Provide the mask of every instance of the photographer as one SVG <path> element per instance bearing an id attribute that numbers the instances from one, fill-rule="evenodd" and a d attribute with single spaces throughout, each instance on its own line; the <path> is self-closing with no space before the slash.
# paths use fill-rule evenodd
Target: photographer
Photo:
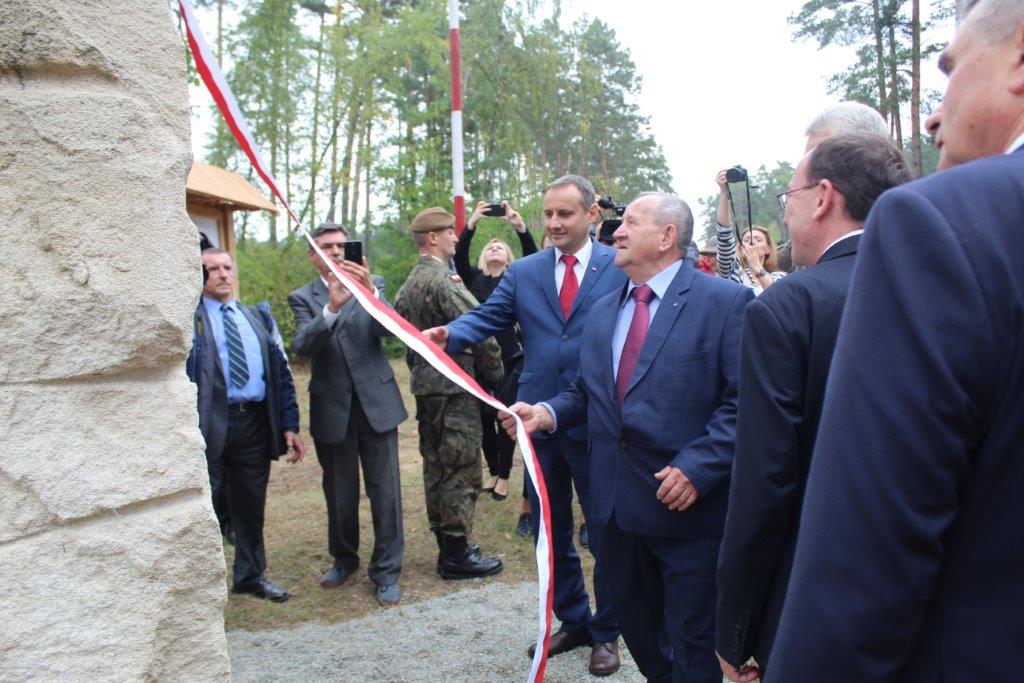
<path id="1" fill-rule="evenodd" d="M 480 219 L 491 216 L 489 203 L 481 201 L 476 206 L 457 244 L 454 259 L 456 271 L 479 302 L 484 302 L 491 294 L 514 259 L 510 246 L 498 238 L 490 240 L 482 250 L 476 267 L 470 264 L 469 253 L 476 226 Z M 515 445 L 500 426 L 493 408 L 480 404 L 483 429 L 482 446 L 490 477 L 483 485 L 484 491 L 490 491 L 495 499 L 501 500 L 508 496 L 508 485 Z M 522 348 L 517 329 L 513 326 L 494 335 L 501 349 L 506 378 L 498 384 L 498 393 L 505 393 L 502 389 L 510 379 L 517 378 L 522 356 Z M 510 207 L 507 201 L 502 201 L 503 215 L 497 216 L 514 227 L 519 238 L 523 257 L 537 252 L 537 246 L 521 215 Z M 512 382 L 512 396 L 498 396 L 503 400 L 513 399 L 516 382 Z"/>
<path id="2" fill-rule="evenodd" d="M 736 243 L 729 200 L 727 170 L 721 170 L 715 178 L 720 190 L 717 217 L 718 274 L 723 277 L 739 283 L 753 290 L 755 295 L 759 295 L 776 281 L 784 277 L 787 273 L 778 269 L 778 260 L 777 249 L 770 234 L 764 227 L 755 226 L 744 232 L 738 250 Z"/>

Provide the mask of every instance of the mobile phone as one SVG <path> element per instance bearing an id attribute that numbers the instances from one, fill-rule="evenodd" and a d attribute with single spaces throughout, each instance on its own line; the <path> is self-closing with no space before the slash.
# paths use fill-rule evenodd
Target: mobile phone
<path id="1" fill-rule="evenodd" d="M 490 203 L 487 208 L 483 213 L 483 215 L 491 217 L 498 217 L 506 215 L 506 209 L 502 203 Z"/>
<path id="2" fill-rule="evenodd" d="M 346 241 L 344 245 L 344 260 L 352 262 L 361 265 L 363 260 L 362 243 L 359 241 Z"/>

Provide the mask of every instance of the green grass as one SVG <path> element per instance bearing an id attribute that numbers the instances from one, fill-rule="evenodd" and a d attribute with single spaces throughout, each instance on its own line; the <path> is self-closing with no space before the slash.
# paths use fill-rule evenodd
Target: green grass
<path id="1" fill-rule="evenodd" d="M 357 618 L 379 609 L 366 569 L 372 548 L 373 536 L 369 505 L 364 494 L 360 509 L 360 571 L 340 588 L 326 590 L 319 586 L 320 574 L 331 565 L 326 536 L 326 510 L 320 486 L 321 473 L 309 434 L 302 432 L 308 449 L 305 460 L 293 466 L 281 460 L 273 464 L 268 492 L 265 537 L 269 579 L 293 592 L 293 598 L 284 604 L 276 604 L 246 596 L 230 595 L 225 614 L 226 628 L 255 630 L 281 627 L 308 621 L 335 623 Z M 403 361 L 391 361 L 410 417 L 399 428 L 399 449 L 405 532 L 405 555 L 400 583 L 405 604 L 456 591 L 475 582 L 443 582 L 434 571 L 438 548 L 427 524 L 413 399 L 408 392 L 409 374 Z M 515 583 L 536 580 L 536 567 L 532 541 L 515 535 L 524 468 L 517 452 L 508 498 L 501 502 L 482 494 L 477 502 L 472 542 L 479 543 L 486 554 L 500 556 L 505 566 L 501 574 L 485 580 Z M 308 369 L 299 365 L 295 369 L 303 431 L 308 424 Z M 589 553 L 582 552 L 588 585 L 593 563 Z M 224 547 L 229 568 L 232 560 L 232 547 Z"/>

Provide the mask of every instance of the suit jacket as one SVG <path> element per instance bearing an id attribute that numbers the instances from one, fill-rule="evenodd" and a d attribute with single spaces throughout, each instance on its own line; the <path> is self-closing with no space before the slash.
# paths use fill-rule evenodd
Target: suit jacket
<path id="1" fill-rule="evenodd" d="M 614 513 L 617 526 L 631 533 L 681 539 L 715 538 L 721 535 L 728 495 L 728 480 L 733 457 L 737 409 L 738 358 L 743 309 L 754 296 L 749 289 L 723 279 L 708 276 L 683 263 L 661 302 L 650 326 L 620 412 L 615 395 L 611 342 L 615 323 L 627 289 L 624 285 L 595 303 L 581 346 L 579 371 L 573 385 L 548 402 L 555 413 L 559 430 L 586 420 L 589 427 L 591 513 L 587 517 L 605 525 Z M 701 498 L 685 512 L 671 511 L 655 497 L 660 484 L 653 474 L 668 465 L 680 468 L 695 485 Z"/>
<path id="2" fill-rule="evenodd" d="M 288 301 L 296 320 L 296 331 L 292 344 L 296 353 L 311 360 L 310 395 L 310 432 L 315 441 L 330 444 L 340 443 L 345 439 L 353 396 L 357 397 L 374 432 L 382 433 L 395 429 L 407 416 L 393 371 L 383 351 L 380 338 L 391 334 L 377 322 L 352 298 L 342 306 L 334 326 L 327 328 L 322 312 L 330 297 L 322 279 L 318 278 L 289 294 Z M 381 301 L 390 306 L 384 295 L 384 280 L 378 276 L 372 276 Z"/>
<path id="3" fill-rule="evenodd" d="M 883 195 L 869 215 L 839 335 L 806 492 L 791 579 L 767 680 L 802 681 L 825 677 L 830 681 L 991 681 L 1012 678 L 1013 657 L 1024 649 L 1024 504 L 1024 390 L 1024 150 L 1010 155 L 982 159 L 896 188 Z"/>
<path id="4" fill-rule="evenodd" d="M 228 422 L 228 403 L 226 382 L 206 308 L 201 300 L 194 315 L 194 336 L 193 345 L 186 363 L 186 371 L 190 380 L 197 384 L 200 429 L 206 443 L 208 458 L 219 458 L 226 443 Z M 267 450 L 267 458 L 276 459 L 288 450 L 284 437 L 284 430 L 299 431 L 299 414 L 292 375 L 284 354 L 271 337 L 270 320 L 265 321 L 262 315 L 238 301 L 238 308 L 247 319 L 259 340 L 266 388 L 265 398 L 269 424 Z"/>
<path id="5" fill-rule="evenodd" d="M 615 250 L 594 241 L 592 254 L 568 318 L 562 312 L 555 283 L 555 258 L 551 248 L 513 262 L 494 291 L 483 304 L 449 324 L 448 352 L 456 353 L 516 323 L 520 324 L 524 354 L 524 363 L 519 379 L 518 400 L 534 403 L 555 395 L 573 383 L 579 363 L 581 339 L 587 327 L 587 321 L 594 302 L 610 292 L 617 291 L 627 280 L 625 274 L 612 263 Z M 586 440 L 586 426 L 579 426 L 568 431 L 568 436 L 578 441 Z"/>
<path id="6" fill-rule="evenodd" d="M 825 393 L 825 385 L 861 236 L 850 236 L 829 248 L 815 265 L 776 282 L 746 308 L 740 355 L 739 419 L 725 531 L 719 556 L 718 581 L 717 652 L 738 668 L 752 656 L 765 668 L 778 624 L 795 549 L 800 508 Z"/>

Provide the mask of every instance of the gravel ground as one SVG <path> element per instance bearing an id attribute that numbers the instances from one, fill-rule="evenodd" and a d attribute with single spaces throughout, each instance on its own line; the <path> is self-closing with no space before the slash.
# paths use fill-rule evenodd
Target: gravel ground
<path id="1" fill-rule="evenodd" d="M 467 586 L 457 593 L 380 611 L 357 620 L 331 625 L 308 623 L 294 628 L 259 631 L 233 630 L 227 636 L 234 680 L 241 681 L 307 681 L 316 680 L 349 681 L 505 681 L 526 680 L 531 662 L 525 650 L 536 629 L 537 598 L 536 583 L 513 585 L 497 582 Z M 549 660 L 546 681 L 600 680 L 587 674 L 590 648 L 580 648 Z M 621 670 L 603 681 L 638 681 L 643 680 L 620 640 Z"/>

